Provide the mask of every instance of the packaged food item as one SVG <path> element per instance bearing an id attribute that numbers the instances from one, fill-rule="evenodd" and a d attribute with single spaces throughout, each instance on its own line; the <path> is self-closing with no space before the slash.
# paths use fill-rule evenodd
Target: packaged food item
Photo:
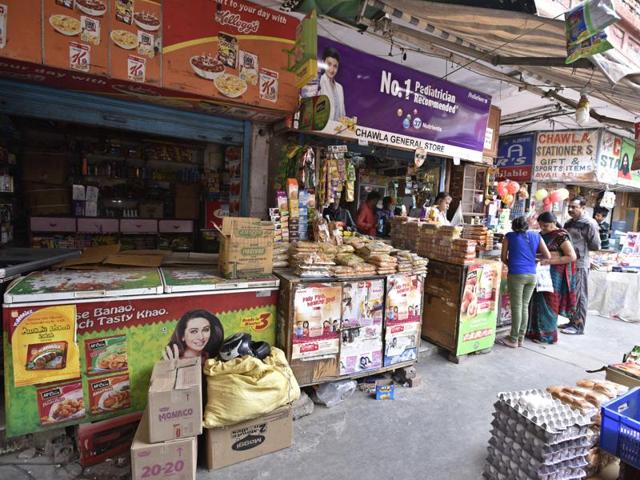
<path id="1" fill-rule="evenodd" d="M 234 69 L 237 69 L 238 57 L 238 41 L 236 37 L 225 33 L 220 32 L 218 35 L 218 58 L 224 65 Z"/>
<path id="2" fill-rule="evenodd" d="M 85 340 L 85 354 L 88 375 L 97 374 L 128 370 L 127 337 L 123 335 L 111 337 Z"/>
<path id="3" fill-rule="evenodd" d="M 279 74 L 275 71 L 263 68 L 260 68 L 260 98 L 268 101 L 276 103 L 278 100 L 278 90 L 279 92 L 278 82 Z"/>
<path id="4" fill-rule="evenodd" d="M 121 22 L 130 25 L 133 23 L 133 15 L 134 11 L 133 0 L 116 0 L 115 8 L 116 10 L 116 19 Z"/>
<path id="5" fill-rule="evenodd" d="M 57 385 L 39 389 L 36 391 L 40 421 L 41 425 L 48 425 L 58 423 L 62 423 L 84 417 L 86 414 L 83 396 L 82 382 L 79 381 L 63 385 Z"/>
<path id="6" fill-rule="evenodd" d="M 27 370 L 41 370 L 62 369 L 66 367 L 67 346 L 67 342 L 63 341 L 59 342 L 55 342 L 32 344 L 28 346 L 27 360 L 26 365 Z"/>
<path id="7" fill-rule="evenodd" d="M 86 42 L 93 45 L 100 45 L 100 21 L 91 17 L 82 15 L 80 19 L 81 19 L 81 23 L 82 29 L 81 37 L 82 41 Z"/>
<path id="8" fill-rule="evenodd" d="M 142 31 L 138 31 L 138 40 L 137 53 L 148 58 L 153 58 L 155 55 L 155 49 L 154 51 L 155 43 L 155 39 L 154 35 L 147 32 Z"/>
<path id="9" fill-rule="evenodd" d="M 567 41 L 568 45 L 582 42 L 592 37 L 614 23 L 621 20 L 615 10 L 612 0 L 588 0 L 568 11 L 565 15 L 565 26 Z"/>
<path id="10" fill-rule="evenodd" d="M 96 415 L 108 413 L 129 408 L 131 405 L 129 376 L 126 374 L 92 379 L 88 380 L 88 385 L 90 404 L 90 410 L 92 415 Z"/>
<path id="11" fill-rule="evenodd" d="M 256 86 L 258 82 L 258 73 L 259 71 L 258 56 L 254 54 L 241 50 L 239 59 L 240 69 L 240 77 L 246 82 L 251 85 Z"/>

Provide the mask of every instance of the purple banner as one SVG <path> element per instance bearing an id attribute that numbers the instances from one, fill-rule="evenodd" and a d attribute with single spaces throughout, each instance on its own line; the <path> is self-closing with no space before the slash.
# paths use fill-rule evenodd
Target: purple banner
<path id="1" fill-rule="evenodd" d="M 354 49 L 319 36 L 318 45 L 319 78 L 301 91 L 304 98 L 322 95 L 328 97 L 330 108 L 328 116 L 325 108 L 323 121 L 313 121 L 314 129 L 335 135 L 412 149 L 422 148 L 431 153 L 477 161 L 481 161 L 491 100 L 489 96 Z M 315 114 L 322 117 L 322 107 L 314 104 Z"/>

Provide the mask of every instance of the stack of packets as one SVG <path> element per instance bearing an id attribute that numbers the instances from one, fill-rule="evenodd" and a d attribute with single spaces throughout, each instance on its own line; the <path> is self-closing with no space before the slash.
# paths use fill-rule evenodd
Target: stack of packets
<path id="1" fill-rule="evenodd" d="M 462 233 L 462 238 L 476 241 L 478 249 L 482 251 L 493 250 L 493 232 L 483 225 L 469 225 L 464 227 Z"/>
<path id="2" fill-rule="evenodd" d="M 426 223 L 422 225 L 420 231 L 417 248 L 417 252 L 420 256 L 435 260 L 456 264 L 467 264 L 475 260 L 477 244 L 474 240 L 461 239 L 462 227 L 440 226 Z"/>
<path id="3" fill-rule="evenodd" d="M 394 253 L 398 260 L 397 271 L 400 273 L 425 274 L 427 273 L 428 260 L 416 254 L 406 250 L 400 250 Z"/>
<path id="4" fill-rule="evenodd" d="M 282 191 L 276 192 L 278 208 L 274 209 L 270 209 L 270 215 L 272 219 L 276 218 L 280 225 L 280 237 L 282 241 L 289 242 L 290 238 L 289 215 L 290 215 L 287 196 L 286 192 Z"/>
<path id="5" fill-rule="evenodd" d="M 326 243 L 317 243 L 302 241 L 297 241 L 292 243 L 289 252 L 289 266 L 294 269 L 294 273 L 303 278 L 310 278 L 327 277 L 331 276 L 330 267 L 335 266 L 335 258 L 338 248 L 334 245 Z"/>
<path id="6" fill-rule="evenodd" d="M 375 254 L 368 257 L 367 262 L 375 266 L 378 274 L 381 275 L 385 275 L 389 274 L 396 273 L 397 269 L 398 261 L 397 257 L 392 256 L 387 254 Z"/>
<path id="7" fill-rule="evenodd" d="M 289 250 L 290 246 L 289 242 L 281 241 L 274 243 L 273 254 L 273 268 L 287 268 L 289 265 Z"/>
<path id="8" fill-rule="evenodd" d="M 600 409 L 603 404 L 627 392 L 628 387 L 604 380 L 593 380 L 585 379 L 577 382 L 575 387 L 567 386 L 551 386 L 546 389 L 552 397 L 575 410 L 580 411 L 583 415 L 596 411 L 591 420 L 590 429 L 596 439 L 589 444 L 586 460 L 588 464 L 585 468 L 588 477 L 596 474 L 615 459 L 598 447 L 598 440 L 600 436 L 600 428 L 601 420 Z"/>
<path id="9" fill-rule="evenodd" d="M 391 240 L 394 247 L 415 252 L 417 251 L 417 242 L 421 228 L 425 223 L 416 218 L 400 217 L 395 217 L 391 219 Z"/>

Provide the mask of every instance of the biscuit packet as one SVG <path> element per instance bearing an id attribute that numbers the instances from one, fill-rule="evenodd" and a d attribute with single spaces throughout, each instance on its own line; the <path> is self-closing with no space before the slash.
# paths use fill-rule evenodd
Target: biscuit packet
<path id="1" fill-rule="evenodd" d="M 16 387 L 47 383 L 77 378 L 80 376 L 79 351 L 76 334 L 76 305 L 59 305 L 25 312 L 19 316 L 17 312 L 11 312 L 16 317 L 11 319 L 15 326 L 10 342 L 11 346 L 14 376 L 14 383 Z"/>

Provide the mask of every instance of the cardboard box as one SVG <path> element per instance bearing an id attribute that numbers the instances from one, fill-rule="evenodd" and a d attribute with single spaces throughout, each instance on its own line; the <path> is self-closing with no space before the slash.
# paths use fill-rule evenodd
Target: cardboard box
<path id="1" fill-rule="evenodd" d="M 260 418 L 227 427 L 211 429 L 206 429 L 207 447 L 207 465 L 210 471 L 218 469 L 283 449 L 291 446 L 293 437 L 293 424 L 292 409 L 287 406 L 276 410 L 271 413 Z"/>
<path id="2" fill-rule="evenodd" d="M 65 215 L 69 215 L 71 211 L 71 193 L 69 188 L 65 186 L 56 186 L 40 183 L 25 183 L 24 186 L 26 205 L 29 211 L 32 216 Z"/>
<path id="3" fill-rule="evenodd" d="M 148 396 L 149 428 L 149 439 L 152 443 L 181 438 L 196 436 L 202 433 L 202 405 L 201 362 L 199 358 L 183 359 L 157 362 L 154 366 L 151 378 Z"/>
<path id="4" fill-rule="evenodd" d="M 148 439 L 148 429 L 149 425 L 148 410 L 145 410 L 131 447 L 132 480 L 146 479 L 155 480 L 161 479 L 182 480 L 195 480 L 197 467 L 197 436 L 158 443 L 150 443 Z"/>
<path id="5" fill-rule="evenodd" d="M 627 373 L 622 370 L 610 366 L 606 368 L 606 380 L 607 380 L 623 385 L 630 387 L 628 388 L 640 387 L 640 379 Z"/>
<path id="6" fill-rule="evenodd" d="M 221 242 L 219 260 L 219 268 L 222 275 L 226 278 L 238 278 L 271 274 L 273 266 L 273 231 L 265 228 L 259 219 L 238 217 L 224 217 L 220 237 Z"/>

